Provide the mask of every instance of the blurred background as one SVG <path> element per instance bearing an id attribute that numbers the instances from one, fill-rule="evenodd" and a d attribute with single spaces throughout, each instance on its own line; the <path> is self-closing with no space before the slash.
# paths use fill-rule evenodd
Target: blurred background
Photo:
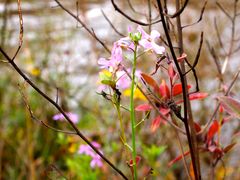
<path id="1" fill-rule="evenodd" d="M 99 85 L 98 74 L 100 70 L 96 61 L 101 57 L 109 57 L 108 52 L 72 17 L 60 8 L 54 0 L 24 1 L 22 3 L 23 23 L 24 27 L 23 46 L 15 61 L 27 75 L 47 94 L 54 99 L 58 97 L 59 102 L 64 110 L 78 115 L 77 126 L 88 138 L 99 143 L 104 154 L 126 174 L 130 176 L 131 172 L 126 163 L 131 157 L 123 149 L 119 135 L 119 125 L 116 112 L 111 103 L 97 94 Z M 79 147 L 84 143 L 79 137 L 56 132 L 44 126 L 40 121 L 43 121 L 55 128 L 72 131 L 71 127 L 64 121 L 54 121 L 53 116 L 58 113 L 50 104 L 36 93 L 14 70 L 9 64 L 5 62 L 4 57 L 0 54 L 0 179 L 107 179 L 120 179 L 105 162 L 102 167 L 93 168 L 89 165 L 91 160 L 89 156 L 78 153 Z M 204 31 L 203 48 L 197 68 L 197 73 L 200 86 L 200 91 L 209 93 L 209 97 L 201 101 L 192 102 L 192 107 L 195 120 L 203 126 L 211 116 L 216 105 L 216 96 L 222 94 L 231 82 L 240 65 L 239 60 L 239 14 L 234 17 L 234 0 L 226 1 L 216 1 L 234 18 L 234 22 L 228 18 L 214 0 L 209 0 L 204 13 L 202 21 L 197 24 L 183 29 L 185 52 L 188 56 L 191 63 L 194 59 L 198 48 L 201 31 Z M 175 135 L 168 125 L 163 125 L 154 133 L 150 132 L 151 118 L 140 126 L 137 132 L 137 145 L 138 153 L 142 158 L 142 162 L 139 168 L 140 177 L 148 174 L 149 169 L 153 167 L 153 173 L 148 179 L 187 179 L 181 161 L 170 167 L 166 164 L 180 154 Z M 110 1 L 103 0 L 99 1 L 94 0 L 62 1 L 62 4 L 81 19 L 106 45 L 110 50 L 114 42 L 122 37 L 111 26 L 104 16 L 102 11 L 122 35 L 127 36 L 128 25 L 137 28 L 137 25 L 131 22 L 115 11 Z M 0 0 L 0 45 L 9 55 L 13 56 L 18 46 L 19 22 L 17 1 L 9 0 Z M 224 175 L 228 179 L 238 179 L 240 172 L 239 146 L 237 145 L 228 155 L 224 156 L 223 163 L 216 167 L 216 179 L 223 179 Z M 125 1 L 116 1 L 121 9 L 135 19 L 144 22 L 149 22 L 149 0 L 127 0 Z M 202 1 L 192 0 L 182 15 L 182 24 L 186 25 L 196 22 L 199 18 L 204 2 Z M 233 119 L 223 126 L 221 140 L 223 146 L 230 144 L 239 129 L 239 119 Z M 154 60 L 144 58 L 137 67 L 147 74 L 155 69 Z M 206 175 L 210 174 L 209 154 L 201 154 L 203 179 L 208 179 Z M 126 133 L 130 143 L 130 127 L 129 114 L 123 110 Z M 152 29 L 158 30 L 164 39 L 163 30 L 160 23 L 144 28 L 148 32 Z M 238 91 L 240 84 L 237 80 L 231 92 L 236 99 L 240 99 Z M 151 13 L 152 19 L 158 19 L 158 14 L 154 1 L 151 5 Z M 217 66 L 223 67 L 226 57 L 230 58 L 224 73 L 220 74 Z M 36 119 L 32 119 L 25 105 L 26 98 Z M 168 2 L 169 13 L 173 13 L 176 9 L 172 0 Z M 172 26 L 171 36 L 177 41 L 176 27 Z M 187 76 L 194 87 L 195 82 L 191 73 Z M 160 83 L 164 75 L 155 77 Z M 129 97 L 123 97 L 126 107 Z M 235 7 L 240 14 L 239 3 Z M 141 104 L 143 100 L 137 100 L 136 104 Z M 185 147 L 187 151 L 187 145 L 183 136 Z M 212 48 L 216 55 L 214 60 Z M 229 50 L 232 45 L 233 50 Z"/>

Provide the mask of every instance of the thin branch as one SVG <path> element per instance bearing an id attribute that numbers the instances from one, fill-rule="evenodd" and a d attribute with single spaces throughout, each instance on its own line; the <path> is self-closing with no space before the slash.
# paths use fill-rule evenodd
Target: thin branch
<path id="1" fill-rule="evenodd" d="M 86 31 L 92 36 L 103 46 L 106 51 L 110 53 L 111 52 L 108 48 L 103 41 L 98 38 L 95 33 L 92 32 L 90 28 L 88 28 L 86 24 L 77 16 L 72 13 L 71 11 L 66 8 L 57 0 L 54 1 L 60 6 L 58 7 L 60 7 L 66 12 L 70 15 L 81 24 Z"/>
<path id="2" fill-rule="evenodd" d="M 120 169 L 119 169 L 113 164 L 109 161 L 107 157 L 106 157 L 89 141 L 81 132 L 77 127 L 71 120 L 69 117 L 59 105 L 52 99 L 46 94 L 38 88 L 36 84 L 33 82 L 25 75 L 14 61 L 15 58 L 21 48 L 22 44 L 22 39 L 23 35 L 19 35 L 19 47 L 16 52 L 12 59 L 10 58 L 8 54 L 0 47 L 0 51 L 6 59 L 20 76 L 40 95 L 56 108 L 59 112 L 61 112 L 64 117 L 75 131 L 77 135 L 91 147 L 102 159 L 124 179 L 128 179 L 123 173 Z M 19 8 L 20 30 L 21 28 L 20 33 L 23 33 L 23 24 L 21 12 L 21 8 Z M 65 9 L 57 0 L 54 1 L 58 2 L 59 6 Z M 81 20 L 70 12 L 69 13 L 71 14 L 76 18 L 80 20 L 81 23 Z M 20 0 L 18 4 L 20 7 Z M 88 28 L 89 32 L 92 32 L 89 30 Z"/>
<path id="3" fill-rule="evenodd" d="M 189 1 L 190 0 L 185 0 L 185 1 L 182 7 L 178 10 L 172 15 L 164 14 L 166 16 L 172 18 L 174 18 L 180 15 L 181 15 L 182 11 L 183 12 L 187 5 Z"/>
<path id="4" fill-rule="evenodd" d="M 59 105 L 46 94 L 38 88 L 36 84 L 29 79 L 20 69 L 15 63 L 1 47 L 0 46 L 0 51 L 3 55 L 8 61 L 11 65 L 22 78 L 40 95 L 56 108 L 59 112 L 61 112 L 64 117 L 75 131 L 76 131 L 76 134 L 92 148 L 107 164 L 111 167 L 120 175 L 125 179 L 129 179 L 121 172 L 123 171 L 120 170 L 113 164 L 93 145 L 92 144 L 81 132 L 77 127 L 71 120 L 69 117 Z"/>
<path id="5" fill-rule="evenodd" d="M 232 17 L 230 15 L 222 6 L 219 2 L 216 2 L 217 5 L 226 16 L 232 21 Z"/>
<path id="6" fill-rule="evenodd" d="M 22 46 L 23 40 L 23 31 L 24 33 L 23 24 L 22 12 L 21 7 L 21 0 L 18 0 L 18 8 L 19 22 L 20 27 L 19 38 L 19 46 Z"/>
<path id="7" fill-rule="evenodd" d="M 144 15 L 146 14 L 136 11 L 135 9 L 130 1 L 131 0 L 127 0 L 129 6 L 132 11 L 137 14 Z"/>
<path id="8" fill-rule="evenodd" d="M 201 10 L 200 16 L 198 20 L 195 22 L 194 23 L 183 26 L 181 27 L 184 28 L 195 25 L 196 24 L 197 24 L 202 20 L 204 13 L 207 3 L 208 0 L 205 0 L 205 2 Z"/>
<path id="9" fill-rule="evenodd" d="M 219 60 L 213 47 L 211 47 L 209 41 L 206 41 L 207 46 L 209 51 L 210 51 L 210 53 L 212 56 L 214 61 L 217 68 L 217 69 L 219 76 L 221 82 L 223 82 L 223 79 L 221 70 L 221 66 L 219 62 Z"/>
<path id="10" fill-rule="evenodd" d="M 225 52 L 226 54 L 226 52 L 223 45 L 220 34 L 217 24 L 217 21 L 215 16 L 214 21 L 214 25 L 216 32 L 218 40 L 220 46 L 223 50 Z"/>
<path id="11" fill-rule="evenodd" d="M 155 24 L 161 22 L 161 20 L 158 20 L 151 23 L 145 23 L 134 19 L 122 11 L 117 5 L 114 0 L 111 0 L 112 5 L 113 5 L 115 10 L 121 14 L 126 18 L 132 22 L 133 22 L 140 25 L 145 26 L 147 26 Z"/>
<path id="12" fill-rule="evenodd" d="M 125 37 L 125 35 L 118 31 L 116 28 L 109 19 L 106 15 L 102 9 L 101 10 L 101 11 L 104 17 L 110 25 L 115 32 L 122 37 Z"/>
<path id="13" fill-rule="evenodd" d="M 53 127 L 52 127 L 43 121 L 38 119 L 38 118 L 35 117 L 37 116 L 34 116 L 33 112 L 29 104 L 26 94 L 25 94 L 20 86 L 20 84 L 18 84 L 18 88 L 21 95 L 23 99 L 25 105 L 30 115 L 31 119 L 35 120 L 37 122 L 41 122 L 42 124 L 43 125 L 48 128 L 56 132 L 60 132 L 66 134 L 72 134 L 77 135 L 77 133 L 75 132 L 68 131 L 57 129 Z"/>
<path id="14" fill-rule="evenodd" d="M 214 120 L 220 106 L 220 105 L 219 101 L 211 117 L 206 124 L 203 129 L 199 132 L 198 133 L 197 135 L 203 134 L 209 126 L 212 121 Z M 235 83 L 239 76 L 240 72 L 240 67 L 239 69 L 235 75 L 228 88 L 224 95 L 224 96 L 228 96 L 228 95 L 230 92 Z"/>
<path id="15" fill-rule="evenodd" d="M 198 63 L 201 52 L 203 41 L 203 32 L 201 32 L 200 39 L 199 47 L 194 61 L 193 65 L 190 65 L 187 61 L 188 64 L 191 68 L 186 72 L 183 74 L 185 75 L 191 71 L 193 71 L 194 70 L 195 72 L 195 68 Z"/>

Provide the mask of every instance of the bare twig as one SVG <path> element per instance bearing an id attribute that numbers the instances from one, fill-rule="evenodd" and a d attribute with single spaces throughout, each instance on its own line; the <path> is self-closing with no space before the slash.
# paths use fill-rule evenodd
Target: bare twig
<path id="1" fill-rule="evenodd" d="M 182 11 L 183 12 L 187 5 L 189 1 L 190 0 L 185 0 L 185 1 L 182 7 L 176 11 L 173 15 L 169 15 L 165 14 L 167 17 L 174 18 L 180 15 L 181 15 Z"/>
<path id="2" fill-rule="evenodd" d="M 158 20 L 151 23 L 145 23 L 134 19 L 122 11 L 117 5 L 114 0 L 111 0 L 112 4 L 113 5 L 115 10 L 121 14 L 126 18 L 132 22 L 133 22 L 140 25 L 145 26 L 147 26 L 161 22 L 161 20 Z"/>
<path id="3" fill-rule="evenodd" d="M 229 13 L 225 10 L 219 2 L 216 2 L 217 5 L 226 16 L 231 20 L 232 20 L 232 18 Z"/>
<path id="4" fill-rule="evenodd" d="M 102 9 L 101 10 L 101 11 L 104 17 L 110 25 L 115 32 L 122 37 L 125 37 L 125 35 L 118 31 L 116 28 L 109 19 L 106 15 Z"/>
<path id="5" fill-rule="evenodd" d="M 136 10 L 135 9 L 130 1 L 131 0 L 127 0 L 129 6 L 132 11 L 137 14 L 144 15 L 146 14 L 139 12 Z"/>
<path id="6" fill-rule="evenodd" d="M 75 132 L 68 131 L 57 129 L 53 127 L 52 127 L 43 121 L 38 119 L 36 116 L 34 116 L 33 112 L 29 104 L 29 103 L 28 99 L 26 95 L 23 91 L 20 85 L 21 84 L 18 84 L 18 88 L 21 95 L 23 99 L 25 105 L 29 113 L 31 118 L 37 122 L 41 122 L 42 124 L 43 125 L 48 128 L 54 131 L 59 132 L 66 134 L 72 134 L 77 135 L 77 133 Z"/>
<path id="7" fill-rule="evenodd" d="M 198 131 L 198 135 L 199 135 L 205 132 L 207 128 L 208 128 L 210 124 L 214 119 L 218 111 L 220 105 L 219 101 L 211 117 L 208 121 L 204 127 L 199 133 Z M 236 74 L 235 74 L 233 79 L 230 84 L 227 90 L 224 95 L 227 96 L 228 96 L 228 95 L 230 92 L 235 83 L 239 76 L 240 72 L 240 67 L 239 69 Z"/>
<path id="8" fill-rule="evenodd" d="M 60 6 L 58 7 L 60 7 L 66 12 L 79 22 L 88 33 L 92 36 L 103 46 L 106 51 L 110 53 L 111 52 L 102 40 L 99 39 L 96 35 L 96 34 L 91 31 L 91 28 L 88 28 L 86 24 L 77 16 L 72 13 L 71 11 L 66 8 L 57 0 L 54 1 Z"/>
<path id="9" fill-rule="evenodd" d="M 207 3 L 208 0 L 205 0 L 205 2 L 201 10 L 200 16 L 198 20 L 195 22 L 194 23 L 183 26 L 181 27 L 184 28 L 189 27 L 199 23 L 202 19 L 204 14 L 204 13 Z"/>
<path id="10" fill-rule="evenodd" d="M 222 48 L 225 53 L 226 53 L 225 49 L 224 48 L 223 43 L 221 39 L 220 33 L 218 29 L 217 22 L 216 18 L 214 18 L 214 24 L 217 36 L 220 47 Z"/>

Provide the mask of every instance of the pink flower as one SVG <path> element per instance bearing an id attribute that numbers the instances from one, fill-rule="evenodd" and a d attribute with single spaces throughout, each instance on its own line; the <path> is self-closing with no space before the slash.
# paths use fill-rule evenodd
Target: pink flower
<path id="1" fill-rule="evenodd" d="M 89 145 L 80 145 L 78 152 L 80 154 L 84 154 L 92 157 L 92 159 L 90 163 L 90 166 L 93 168 L 97 166 L 98 167 L 102 167 L 103 163 L 102 164 L 101 157 L 97 154 L 95 153 Z M 98 149 L 102 148 L 101 147 L 101 145 L 94 141 L 91 144 Z M 101 150 L 100 152 L 102 153 Z"/>
<path id="2" fill-rule="evenodd" d="M 103 164 L 101 160 L 101 157 L 98 155 L 96 156 L 91 160 L 90 165 L 92 168 L 97 167 L 95 166 L 102 167 L 103 165 Z"/>
<path id="3" fill-rule="evenodd" d="M 108 70 L 111 72 L 113 72 L 118 69 L 121 62 L 123 58 L 122 55 L 122 50 L 120 46 L 116 43 L 115 42 L 113 48 L 111 52 L 111 58 L 110 56 L 109 60 L 108 60 L 104 58 L 100 58 L 98 61 L 99 66 L 100 64 L 100 68 L 110 69 Z"/>
<path id="4" fill-rule="evenodd" d="M 163 54 L 165 52 L 165 48 L 163 46 L 159 46 L 159 45 L 155 43 L 155 40 L 159 38 L 160 37 L 160 33 L 158 31 L 154 30 L 152 30 L 150 35 L 145 32 L 142 28 L 141 26 L 138 26 L 137 30 L 142 34 L 142 38 L 139 42 L 140 45 L 147 50 L 152 50 L 157 54 Z"/>
<path id="5" fill-rule="evenodd" d="M 119 71 L 116 73 L 117 79 L 117 80 L 116 84 L 117 88 L 123 90 L 129 88 L 131 84 L 131 80 L 130 79 L 126 73 L 125 71 Z M 140 77 L 140 71 L 138 70 L 136 70 L 135 75 L 137 78 L 138 80 Z M 128 70 L 129 74 L 131 74 L 131 70 L 129 68 Z"/>
<path id="6" fill-rule="evenodd" d="M 74 113 L 70 112 L 67 112 L 66 114 L 74 124 L 78 123 L 79 121 L 78 115 Z M 55 114 L 53 117 L 53 120 L 57 121 L 60 120 L 58 121 L 63 121 L 65 118 L 60 112 L 59 114 Z"/>

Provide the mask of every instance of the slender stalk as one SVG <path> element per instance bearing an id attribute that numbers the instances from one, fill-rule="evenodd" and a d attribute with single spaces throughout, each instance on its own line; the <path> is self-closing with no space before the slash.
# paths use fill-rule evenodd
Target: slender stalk
<path id="1" fill-rule="evenodd" d="M 188 91 L 186 91 L 187 98 L 186 99 L 187 108 L 188 114 L 188 122 L 190 129 L 192 145 L 193 149 L 195 153 L 193 162 L 196 162 L 196 164 L 194 164 L 193 163 L 194 171 L 195 175 L 199 176 L 197 178 L 201 179 L 200 165 L 199 158 L 198 144 L 197 143 L 196 134 L 195 130 L 193 117 L 192 113 L 191 104 L 188 95 Z M 176 17 L 177 23 L 178 38 L 179 54 L 181 55 L 184 51 L 183 39 L 182 34 L 181 16 L 180 14 Z M 184 61 L 180 63 L 181 68 L 183 75 L 186 71 L 185 69 L 185 65 Z M 185 83 L 184 84 L 185 87 L 183 88 L 187 90 L 187 79 L 185 75 L 183 78 Z M 179 10 L 180 8 L 180 1 L 178 0 L 176 0 L 176 9 Z M 195 170 L 195 165 L 196 165 L 196 169 Z"/>
<path id="2" fill-rule="evenodd" d="M 121 135 L 121 139 L 123 142 L 124 145 L 126 142 L 126 138 L 124 129 L 123 124 L 121 112 L 120 107 L 120 105 L 115 105 L 117 110 L 118 117 L 120 124 Z"/>
<path id="3" fill-rule="evenodd" d="M 188 115 L 187 94 L 187 90 L 185 84 L 184 76 L 180 67 L 177 60 L 176 54 L 175 54 L 171 38 L 170 37 L 165 20 L 165 15 L 164 17 L 163 11 L 162 4 L 160 0 L 157 0 L 157 4 L 159 9 L 160 16 L 162 21 L 162 23 L 167 40 L 171 54 L 173 58 L 173 60 L 179 74 L 181 82 L 183 89 L 182 88 L 183 92 L 184 108 L 184 124 L 189 145 L 190 152 L 191 158 L 193 162 L 193 167 L 196 180 L 202 179 L 200 178 L 198 178 L 198 173 L 196 165 L 194 148 L 192 142 L 191 135 L 188 122 Z"/>
<path id="4" fill-rule="evenodd" d="M 130 103 L 131 121 L 132 137 L 132 150 L 133 148 L 132 155 L 133 162 L 134 178 L 132 179 L 137 180 L 137 176 L 136 161 L 136 148 L 135 131 L 135 125 L 136 127 L 135 117 L 134 100 L 135 83 L 135 75 L 136 67 L 137 51 L 137 44 L 135 44 L 134 55 L 132 69 L 132 75 L 131 90 Z"/>

